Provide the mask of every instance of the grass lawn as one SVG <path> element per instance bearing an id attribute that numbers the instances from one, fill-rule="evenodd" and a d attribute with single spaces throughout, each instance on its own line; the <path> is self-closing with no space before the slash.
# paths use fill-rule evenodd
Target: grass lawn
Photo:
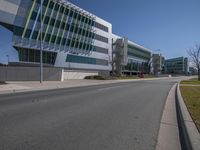
<path id="1" fill-rule="evenodd" d="M 180 88 L 183 98 L 188 109 L 194 121 L 197 126 L 197 127 L 200 132 L 200 86 L 180 86 Z"/>
<path id="2" fill-rule="evenodd" d="M 181 81 L 181 84 L 196 84 L 194 85 L 199 84 L 200 84 L 200 81 L 197 80 L 197 78 L 193 78 L 193 79 Z"/>

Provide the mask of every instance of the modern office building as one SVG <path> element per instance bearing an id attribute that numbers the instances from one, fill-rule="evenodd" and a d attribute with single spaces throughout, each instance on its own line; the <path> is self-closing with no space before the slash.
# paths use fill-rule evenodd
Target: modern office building
<path id="1" fill-rule="evenodd" d="M 165 60 L 165 73 L 170 74 L 176 74 L 187 75 L 189 72 L 189 67 L 188 58 L 184 57 L 177 57 L 179 58 L 174 58 Z"/>
<path id="2" fill-rule="evenodd" d="M 117 72 L 125 73 L 126 74 L 130 75 L 140 73 L 149 73 L 150 71 L 151 52 L 150 50 L 136 43 L 131 41 L 126 38 L 123 38 L 119 36 L 113 34 L 113 57 L 114 67 Z"/>
<path id="3" fill-rule="evenodd" d="M 41 6 L 41 0 L 0 0 L 0 24 L 10 30 L 13 34 L 12 43 L 14 48 L 18 51 L 19 59 L 19 63 L 26 65 L 34 64 L 39 65 L 40 61 L 40 51 L 41 45 L 43 52 L 43 61 L 44 65 L 48 66 L 64 68 L 66 70 L 82 70 L 102 72 L 110 72 L 112 69 L 112 56 L 114 51 L 113 46 L 121 37 L 117 36 L 112 33 L 112 24 L 84 10 L 65 0 L 42 0 L 42 9 Z M 127 57 L 124 57 L 123 68 L 123 72 L 139 72 L 139 71 L 147 73 L 149 72 L 149 62 L 151 58 L 151 52 L 147 49 L 135 43 L 128 40 L 127 44 L 125 44 L 126 53 Z M 41 8 L 42 10 L 42 17 L 41 14 Z M 42 22 L 42 29 L 41 26 L 41 20 Z"/>
<path id="4" fill-rule="evenodd" d="M 40 14 L 40 0 L 0 0 L 0 20 L 1 24 L 13 32 L 13 47 L 19 52 L 19 61 L 25 63 L 40 63 L 40 36 L 42 32 L 43 48 L 43 60 L 44 64 L 48 64 L 57 67 L 80 69 L 109 70 L 110 70 L 109 58 L 108 56 L 111 51 L 111 42 L 112 26 L 111 24 L 96 16 L 64 0 L 43 0 L 43 8 L 42 6 L 43 13 L 42 17 L 43 27 L 41 33 L 40 26 L 41 19 Z"/>

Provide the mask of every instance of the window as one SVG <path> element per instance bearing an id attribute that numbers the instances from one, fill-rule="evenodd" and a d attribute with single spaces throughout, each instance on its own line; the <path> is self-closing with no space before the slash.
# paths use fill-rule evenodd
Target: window
<path id="1" fill-rule="evenodd" d="M 67 23 L 66 30 L 69 31 L 70 25 L 68 24 Z"/>
<path id="2" fill-rule="evenodd" d="M 83 44 L 81 42 L 79 45 L 79 49 L 81 49 Z"/>
<path id="3" fill-rule="evenodd" d="M 33 36 L 32 34 L 32 39 L 36 39 L 38 34 L 38 31 L 34 31 Z"/>
<path id="4" fill-rule="evenodd" d="M 60 11 L 60 13 L 63 13 L 64 12 L 64 8 L 65 7 L 61 6 Z"/>
<path id="5" fill-rule="evenodd" d="M 34 20 L 35 22 L 37 15 L 37 13 L 35 12 L 33 12 L 31 16 L 31 20 Z"/>
<path id="6" fill-rule="evenodd" d="M 56 25 L 55 25 L 58 29 L 59 27 L 61 22 L 57 20 Z"/>
<path id="7" fill-rule="evenodd" d="M 59 4 L 57 2 L 54 9 L 56 11 L 58 11 L 59 7 Z"/>
<path id="8" fill-rule="evenodd" d="M 53 9 L 54 3 L 53 1 L 50 1 L 49 8 L 52 9 Z"/>
<path id="9" fill-rule="evenodd" d="M 22 62 L 28 62 L 39 63 L 40 61 L 40 52 L 39 50 L 35 50 L 22 48 L 17 48 L 17 49 L 19 53 L 19 60 Z M 43 61 L 45 64 L 49 64 L 54 65 L 57 54 L 58 53 L 53 52 L 43 51 Z"/>
<path id="10" fill-rule="evenodd" d="M 44 22 L 44 24 L 48 24 L 50 18 L 47 16 L 46 15 Z"/>
<path id="11" fill-rule="evenodd" d="M 95 39 L 100 41 L 103 42 L 108 43 L 108 38 L 104 37 L 100 35 L 96 34 L 95 37 Z"/>
<path id="12" fill-rule="evenodd" d="M 32 30 L 28 29 L 27 30 L 25 36 L 25 38 L 29 38 Z"/>
<path id="13" fill-rule="evenodd" d="M 108 32 L 108 27 L 105 26 L 99 23 L 95 22 L 92 23 L 96 26 L 95 27 L 106 32 Z"/>
<path id="14" fill-rule="evenodd" d="M 51 43 L 54 43 L 56 38 L 57 37 L 53 35 L 51 41 Z"/>
<path id="15" fill-rule="evenodd" d="M 78 48 L 79 42 L 76 42 L 75 48 Z"/>
<path id="16" fill-rule="evenodd" d="M 69 38 L 67 41 L 67 46 L 69 46 L 71 41 Z"/>
<path id="17" fill-rule="evenodd" d="M 48 2 L 48 0 L 44 0 L 43 5 L 46 6 L 47 6 Z"/>
<path id="18" fill-rule="evenodd" d="M 61 22 L 61 29 L 64 29 L 65 25 L 65 23 L 63 22 Z"/>
<path id="19" fill-rule="evenodd" d="M 51 19 L 50 24 L 52 27 L 54 25 L 55 21 L 55 19 Z"/>
<path id="20" fill-rule="evenodd" d="M 47 34 L 46 37 L 45 42 L 49 42 L 50 38 L 50 34 Z"/>
<path id="21" fill-rule="evenodd" d="M 68 7 L 67 9 L 66 7 L 65 14 L 66 15 L 68 15 L 69 11 Z"/>
<path id="22" fill-rule="evenodd" d="M 73 16 L 73 12 L 75 11 L 70 11 L 70 12 L 69 16 L 72 17 Z"/>
<path id="23" fill-rule="evenodd" d="M 76 19 L 78 15 L 76 11 L 74 14 L 74 19 Z"/>
<path id="24" fill-rule="evenodd" d="M 66 62 L 80 63 L 87 64 L 96 64 L 96 59 L 94 58 L 80 56 L 72 55 L 68 54 L 70 55 L 67 55 Z"/>
<path id="25" fill-rule="evenodd" d="M 59 44 L 61 40 L 61 37 L 58 37 L 56 43 Z"/>
<path id="26" fill-rule="evenodd" d="M 79 22 L 81 19 L 81 15 L 79 13 L 78 18 Z"/>

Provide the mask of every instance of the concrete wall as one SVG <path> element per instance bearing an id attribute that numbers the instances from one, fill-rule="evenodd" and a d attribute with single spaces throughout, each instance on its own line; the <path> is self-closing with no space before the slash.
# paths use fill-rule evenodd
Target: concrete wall
<path id="1" fill-rule="evenodd" d="M 16 67 L 0 66 L 0 81 L 39 81 L 40 79 L 40 68 L 38 67 L 20 67 L 18 66 Z M 62 77 L 62 69 L 60 68 L 45 68 L 43 69 L 44 77 L 44 81 L 61 81 Z"/>
<path id="2" fill-rule="evenodd" d="M 96 71 L 80 71 L 82 70 L 79 71 L 65 70 L 63 72 L 63 80 L 76 79 L 83 79 L 87 76 L 91 76 L 98 75 L 98 72 Z"/>

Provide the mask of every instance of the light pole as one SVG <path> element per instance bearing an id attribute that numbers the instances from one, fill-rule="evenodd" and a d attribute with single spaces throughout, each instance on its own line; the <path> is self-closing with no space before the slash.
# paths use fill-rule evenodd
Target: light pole
<path id="1" fill-rule="evenodd" d="M 8 63 L 9 66 L 9 60 L 10 62 L 9 58 L 9 55 L 6 55 Z"/>
<path id="2" fill-rule="evenodd" d="M 41 0 L 41 4 L 40 8 L 41 6 L 40 13 L 40 23 L 41 21 L 40 26 L 40 83 L 44 82 L 43 81 L 43 42 L 42 31 L 43 27 L 42 14 L 42 1 L 44 0 Z"/>

